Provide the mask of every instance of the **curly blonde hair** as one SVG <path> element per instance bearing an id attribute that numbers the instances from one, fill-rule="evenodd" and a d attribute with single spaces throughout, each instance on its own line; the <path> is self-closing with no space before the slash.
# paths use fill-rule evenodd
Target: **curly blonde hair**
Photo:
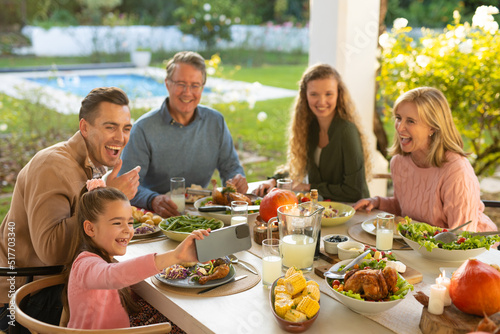
<path id="1" fill-rule="evenodd" d="M 412 103 L 416 106 L 418 115 L 424 124 L 435 130 L 430 138 L 430 146 L 425 162 L 429 165 L 435 167 L 441 167 L 446 161 L 446 151 L 454 152 L 463 156 L 467 156 L 463 149 L 463 141 L 454 123 L 450 108 L 446 98 L 440 90 L 430 87 L 419 87 L 402 94 L 396 101 L 393 108 L 393 117 L 396 116 L 399 106 L 403 103 L 407 102 Z M 389 154 L 392 156 L 399 154 L 404 156 L 412 154 L 404 152 L 401 148 L 399 136 L 395 134 L 392 147 L 389 150 Z"/>
<path id="2" fill-rule="evenodd" d="M 308 83 L 315 80 L 326 79 L 330 78 L 336 81 L 338 85 L 338 95 L 336 107 L 336 111 L 341 118 L 354 124 L 358 130 L 362 144 L 364 157 L 366 178 L 370 180 L 372 166 L 371 161 L 371 154 L 369 150 L 368 140 L 362 129 L 361 121 L 348 91 L 340 75 L 334 68 L 327 64 L 317 64 L 307 68 L 299 82 L 299 94 L 295 100 L 294 106 L 291 110 L 291 118 L 289 128 L 289 142 L 287 156 L 287 162 L 285 166 L 281 167 L 281 171 L 285 170 L 289 172 L 291 178 L 296 181 L 302 181 L 307 174 L 308 160 L 308 146 L 303 143 L 308 138 L 310 125 L 315 116 L 309 106 L 307 99 L 307 89 Z"/>

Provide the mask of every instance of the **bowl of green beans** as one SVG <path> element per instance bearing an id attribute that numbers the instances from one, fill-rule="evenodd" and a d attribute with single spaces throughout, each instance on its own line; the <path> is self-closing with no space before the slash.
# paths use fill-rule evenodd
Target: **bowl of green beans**
<path id="1" fill-rule="evenodd" d="M 162 220 L 158 225 L 161 230 L 169 239 L 180 242 L 184 240 L 192 231 L 200 229 L 206 229 L 210 228 L 212 231 L 220 228 L 224 226 L 224 223 L 220 220 L 213 218 L 209 218 L 201 216 L 195 216 L 188 214 L 185 215 L 172 217 Z"/>

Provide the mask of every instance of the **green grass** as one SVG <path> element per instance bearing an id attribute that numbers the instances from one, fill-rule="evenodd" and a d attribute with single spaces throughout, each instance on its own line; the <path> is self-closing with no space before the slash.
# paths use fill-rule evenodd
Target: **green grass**
<path id="1" fill-rule="evenodd" d="M 257 81 L 264 85 L 296 90 L 298 90 L 298 82 L 300 79 L 307 66 L 306 64 L 302 65 L 263 65 L 262 67 L 254 68 L 243 67 L 238 69 L 234 66 L 230 65 L 225 65 L 221 77 L 234 80 L 249 82 L 253 82 Z"/>
<path id="2" fill-rule="evenodd" d="M 10 196 L 6 197 L 4 197 L 0 198 L 0 224 L 2 223 L 10 207 L 10 204 L 12 197 Z"/>

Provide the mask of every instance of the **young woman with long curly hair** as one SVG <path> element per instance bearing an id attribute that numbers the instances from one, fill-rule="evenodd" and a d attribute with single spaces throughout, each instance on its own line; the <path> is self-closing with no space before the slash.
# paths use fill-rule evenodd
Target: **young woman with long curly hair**
<path id="1" fill-rule="evenodd" d="M 296 99 L 292 112 L 289 130 L 289 141 L 286 165 L 279 168 L 278 173 L 259 187 L 255 192 L 260 195 L 264 195 L 272 187 L 276 186 L 276 178 L 288 176 L 293 180 L 292 190 L 297 191 L 308 191 L 312 188 L 317 189 L 322 198 L 337 201 L 353 202 L 366 197 L 369 193 L 366 181 L 371 171 L 371 159 L 366 137 L 361 129 L 361 122 L 349 93 L 339 73 L 328 64 L 318 64 L 308 68 L 304 73 L 299 83 L 299 94 Z"/>

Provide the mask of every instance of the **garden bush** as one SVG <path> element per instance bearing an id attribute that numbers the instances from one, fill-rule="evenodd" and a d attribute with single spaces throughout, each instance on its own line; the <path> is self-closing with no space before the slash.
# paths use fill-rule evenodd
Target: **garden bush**
<path id="1" fill-rule="evenodd" d="M 380 75 L 376 78 L 380 86 L 377 95 L 379 105 L 389 116 L 393 102 L 402 93 L 419 86 L 431 86 L 440 89 L 447 97 L 455 122 L 466 143 L 466 149 L 472 152 L 470 159 L 477 175 L 492 173 L 500 160 L 500 35 L 498 31 L 498 23 L 494 21 L 493 14 L 498 14 L 498 8 L 482 6 L 476 10 L 472 23 L 460 23 L 460 14 L 454 11 L 454 24 L 450 25 L 440 34 L 426 29 L 422 29 L 422 37 L 416 41 L 407 34 L 411 31 L 405 19 L 398 19 L 389 33 L 381 34 L 379 42 L 382 47 Z"/>

